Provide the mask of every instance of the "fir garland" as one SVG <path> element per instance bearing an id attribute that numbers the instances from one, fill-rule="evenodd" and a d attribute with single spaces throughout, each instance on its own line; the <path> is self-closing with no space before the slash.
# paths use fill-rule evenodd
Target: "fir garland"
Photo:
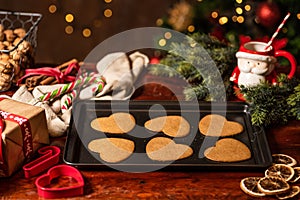
<path id="1" fill-rule="evenodd" d="M 290 119 L 300 119 L 300 80 L 296 79 L 297 78 L 288 79 L 286 74 L 279 74 L 277 78 L 278 82 L 275 86 L 267 82 L 263 82 L 257 86 L 251 87 L 245 87 L 241 86 L 241 93 L 244 94 L 246 100 L 250 105 L 251 120 L 253 125 L 269 127 L 267 126 L 278 124 L 285 124 Z"/>

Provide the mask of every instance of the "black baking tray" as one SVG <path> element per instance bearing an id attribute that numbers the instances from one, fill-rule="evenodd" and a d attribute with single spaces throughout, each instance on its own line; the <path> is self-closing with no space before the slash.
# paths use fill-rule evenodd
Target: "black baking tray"
<path id="1" fill-rule="evenodd" d="M 272 162 L 272 158 L 265 132 L 263 128 L 251 125 L 251 117 L 249 111 L 249 105 L 243 102 L 230 102 L 222 103 L 210 102 L 170 101 L 122 101 L 84 100 L 75 102 L 72 109 L 72 115 L 63 157 L 65 163 L 81 168 L 102 170 L 107 169 L 113 169 L 132 172 L 143 172 L 161 170 L 242 170 L 267 168 Z M 161 133 L 154 133 L 144 128 L 145 121 L 161 115 L 180 115 L 186 118 L 189 122 L 191 126 L 191 130 L 188 136 L 180 138 L 170 138 L 179 143 L 189 145 L 194 151 L 193 155 L 187 158 L 170 162 L 154 161 L 148 158 L 145 152 L 145 148 L 148 141 L 154 137 L 162 136 L 169 137 Z M 240 162 L 220 162 L 212 161 L 204 157 L 203 153 L 205 149 L 214 144 L 220 138 L 214 137 L 207 137 L 200 133 L 198 129 L 198 124 L 201 118 L 206 115 L 211 113 L 224 115 L 228 120 L 238 122 L 243 125 L 244 131 L 238 135 L 230 136 L 242 142 L 248 146 L 252 154 L 250 159 Z M 124 161 L 117 163 L 106 163 L 100 159 L 99 154 L 91 151 L 87 149 L 87 145 L 90 141 L 105 137 L 113 137 L 126 138 L 135 142 L 135 149 L 133 155 Z M 136 126 L 130 133 L 126 134 L 116 135 L 104 133 L 97 131 L 90 127 L 90 122 L 97 117 L 106 117 L 115 112 L 128 112 L 134 116 L 136 120 Z"/>

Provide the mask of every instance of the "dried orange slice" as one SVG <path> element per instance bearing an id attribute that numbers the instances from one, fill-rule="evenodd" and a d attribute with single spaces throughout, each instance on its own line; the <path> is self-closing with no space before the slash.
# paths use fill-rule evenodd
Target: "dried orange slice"
<path id="1" fill-rule="evenodd" d="M 266 195 L 260 191 L 257 186 L 258 181 L 262 178 L 260 177 L 249 177 L 242 179 L 240 183 L 240 187 L 245 193 L 254 197 L 262 197 Z"/>
<path id="2" fill-rule="evenodd" d="M 291 166 L 291 167 L 296 165 L 297 163 L 297 161 L 295 159 L 288 155 L 284 154 L 274 154 L 272 155 L 273 163 L 276 164 L 285 164 Z"/>
<path id="3" fill-rule="evenodd" d="M 283 193 L 279 194 L 276 195 L 277 198 L 282 200 L 287 199 L 293 198 L 293 197 L 297 196 L 300 192 L 300 187 L 298 186 L 292 186 L 290 189 Z"/>
<path id="4" fill-rule="evenodd" d="M 264 177 L 259 180 L 257 184 L 258 189 L 263 193 L 267 195 L 274 195 L 282 193 L 286 191 L 290 188 L 290 186 L 284 179 L 277 177 Z"/>
<path id="5" fill-rule="evenodd" d="M 291 180 L 295 173 L 293 168 L 290 166 L 283 164 L 275 164 L 271 166 L 265 171 L 265 176 L 268 177 L 278 177 L 284 179 L 286 181 L 287 181 Z"/>
<path id="6" fill-rule="evenodd" d="M 295 167 L 293 168 L 295 173 L 292 179 L 288 180 L 292 183 L 295 183 L 300 180 L 300 167 Z"/>

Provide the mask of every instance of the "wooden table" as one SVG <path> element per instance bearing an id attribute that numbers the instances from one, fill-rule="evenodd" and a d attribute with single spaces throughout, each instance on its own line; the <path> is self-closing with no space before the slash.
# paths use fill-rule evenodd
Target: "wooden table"
<path id="1" fill-rule="evenodd" d="M 130 173 L 114 171 L 80 170 L 85 180 L 84 195 L 79 197 L 74 197 L 74 199 L 167 199 L 203 199 L 207 200 L 216 199 L 229 200 L 237 199 L 241 200 L 246 199 L 255 199 L 245 194 L 240 188 L 240 180 L 245 177 L 254 176 L 264 176 L 264 170 L 254 171 L 207 171 L 187 172 L 161 171 L 145 173 Z M 291 121 L 286 125 L 267 129 L 266 132 L 270 147 L 272 153 L 282 153 L 287 154 L 293 157 L 300 163 L 300 121 Z M 9 178 L 0 178 L 0 196 L 4 199 L 35 199 L 39 198 L 34 183 L 36 177 L 25 179 L 21 170 Z M 177 80 L 170 80 L 163 78 L 158 78 L 155 83 L 150 83 L 136 90 L 139 91 L 132 97 L 135 99 L 179 99 L 183 97 L 182 93 L 178 93 L 176 98 L 173 93 L 166 89 L 170 87 L 178 92 L 183 89 Z M 56 145 L 63 148 L 65 137 L 53 139 L 52 145 Z M 264 197 L 260 199 L 277 199 L 273 197 Z M 151 80 L 151 76 L 146 76 L 146 81 L 148 77 Z M 158 83 L 165 83 L 163 86 Z M 67 180 L 67 184 L 71 181 Z"/>

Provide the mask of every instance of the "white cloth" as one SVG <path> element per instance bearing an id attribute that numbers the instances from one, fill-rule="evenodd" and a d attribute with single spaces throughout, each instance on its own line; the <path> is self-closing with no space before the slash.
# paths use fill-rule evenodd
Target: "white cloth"
<path id="1" fill-rule="evenodd" d="M 145 55 L 139 52 L 132 53 L 128 56 L 122 52 L 117 52 L 109 54 L 104 57 L 98 62 L 96 66 L 98 73 L 104 77 L 106 81 L 106 85 L 104 87 L 102 91 L 95 96 L 93 96 L 92 88 L 95 88 L 95 83 L 89 86 L 80 91 L 79 99 L 88 99 L 111 100 L 126 100 L 130 98 L 135 91 L 134 84 L 137 78 L 143 70 L 149 63 L 149 58 Z"/>

